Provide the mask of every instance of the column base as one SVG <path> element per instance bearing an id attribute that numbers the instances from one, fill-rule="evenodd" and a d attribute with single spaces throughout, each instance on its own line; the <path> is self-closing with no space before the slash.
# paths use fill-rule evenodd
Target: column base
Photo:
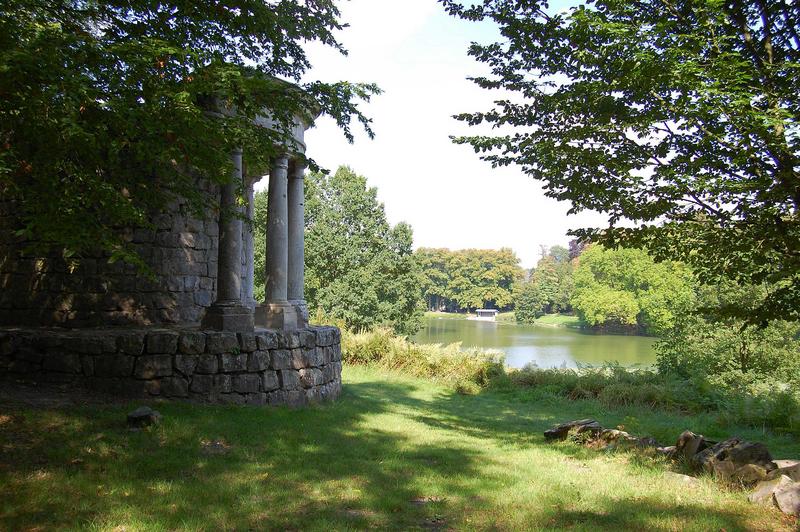
<path id="1" fill-rule="evenodd" d="M 287 301 L 281 302 L 268 302 L 258 305 L 255 310 L 255 322 L 256 326 L 275 330 L 290 330 L 303 328 L 307 326 L 307 318 L 304 318 L 302 314 L 295 305 Z"/>
<path id="2" fill-rule="evenodd" d="M 213 303 L 206 311 L 206 313 L 201 322 L 201 329 L 240 332 L 252 332 L 254 329 L 254 320 L 253 311 L 249 308 L 240 304 Z"/>
<path id="3" fill-rule="evenodd" d="M 298 316 L 302 323 L 298 328 L 304 328 L 308 326 L 309 322 L 309 314 L 308 307 L 306 301 L 301 299 L 302 300 L 289 300 L 289 303 L 294 306 L 297 312 Z"/>

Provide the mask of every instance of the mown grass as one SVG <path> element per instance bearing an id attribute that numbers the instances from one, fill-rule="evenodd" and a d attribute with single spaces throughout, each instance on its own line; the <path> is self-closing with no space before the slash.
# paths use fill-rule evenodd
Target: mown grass
<path id="1" fill-rule="evenodd" d="M 749 505 L 741 491 L 726 489 L 707 477 L 694 489 L 664 474 L 667 464 L 633 453 L 591 451 L 570 443 L 544 444 L 542 431 L 558 421 L 592 415 L 608 426 L 623 424 L 631 433 L 673 434 L 689 426 L 705 431 L 704 418 L 670 415 L 637 408 L 607 409 L 595 401 L 531 400 L 524 395 L 490 391 L 469 397 L 425 380 L 367 367 L 346 367 L 344 392 L 338 403 L 301 410 L 206 406 L 172 403 L 157 404 L 165 419 L 160 427 L 133 434 L 124 428 L 124 416 L 134 405 L 43 409 L 0 408 L 0 529 L 181 530 L 286 529 L 299 530 L 414 529 L 741 530 L 791 530 L 797 523 L 771 509 Z M 797 454 L 797 442 L 769 436 L 768 443 L 782 455 Z M 203 442 L 223 441 L 222 454 L 205 453 Z"/>
<path id="2" fill-rule="evenodd" d="M 583 325 L 578 317 L 574 315 L 560 314 L 546 314 L 534 320 L 536 325 L 540 325 L 564 327 L 575 328 L 583 328 Z"/>

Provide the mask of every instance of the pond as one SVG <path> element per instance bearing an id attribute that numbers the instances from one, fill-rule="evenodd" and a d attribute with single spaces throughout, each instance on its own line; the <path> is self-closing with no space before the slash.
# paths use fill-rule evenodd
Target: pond
<path id="1" fill-rule="evenodd" d="M 603 334 L 596 334 L 572 328 L 538 325 L 522 325 L 511 322 L 495 322 L 467 320 L 463 316 L 447 317 L 426 317 L 424 327 L 413 339 L 419 343 L 435 343 L 448 344 L 461 341 L 463 348 L 474 347 L 499 350 L 505 353 L 507 366 L 519 368 L 531 363 L 543 368 L 560 367 L 576 367 L 580 365 L 601 365 L 606 362 L 617 362 L 624 366 L 646 366 L 655 363 L 655 353 L 653 349 L 654 338 L 649 337 Z"/>

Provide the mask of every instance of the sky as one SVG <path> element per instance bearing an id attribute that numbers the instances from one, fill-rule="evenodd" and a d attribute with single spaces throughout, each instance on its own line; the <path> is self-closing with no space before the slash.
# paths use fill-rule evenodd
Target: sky
<path id="1" fill-rule="evenodd" d="M 487 110 L 499 94 L 481 89 L 465 78 L 485 73 L 485 67 L 466 54 L 470 42 L 494 42 L 500 34 L 491 23 L 476 24 L 449 17 L 435 0 L 406 0 L 397 3 L 384 0 L 353 0 L 341 3 L 342 20 L 351 25 L 337 35 L 349 53 L 346 58 L 332 49 L 313 44 L 306 49 L 313 66 L 306 80 L 376 82 L 384 92 L 361 108 L 373 120 L 374 140 L 370 140 L 357 125 L 355 142 L 350 145 L 332 120 L 323 116 L 306 134 L 307 154 L 323 167 L 332 171 L 344 164 L 366 177 L 370 186 L 376 187 L 390 223 L 405 221 L 413 227 L 415 247 L 445 247 L 450 249 L 511 247 L 525 268 L 533 267 L 540 257 L 540 245 L 568 245 L 568 229 L 604 225 L 604 217 L 592 212 L 567 217 L 568 203 L 544 197 L 540 184 L 525 175 L 517 167 L 493 169 L 468 147 L 452 144 L 450 136 L 470 133 L 470 127 L 451 118 L 455 113 Z"/>

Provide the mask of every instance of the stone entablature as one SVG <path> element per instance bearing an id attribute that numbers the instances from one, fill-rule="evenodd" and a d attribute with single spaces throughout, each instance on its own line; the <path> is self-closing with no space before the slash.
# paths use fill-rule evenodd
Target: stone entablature
<path id="1" fill-rule="evenodd" d="M 252 333 L 205 331 L 194 328 L 153 329 L 95 329 L 83 330 L 8 328 L 0 329 L 0 377 L 86 385 L 94 389 L 135 397 L 156 397 L 186 399 L 198 402 L 234 404 L 302 406 L 311 403 L 336 399 L 341 391 L 341 334 L 336 327 L 322 326 L 289 331 L 257 330 Z"/>

